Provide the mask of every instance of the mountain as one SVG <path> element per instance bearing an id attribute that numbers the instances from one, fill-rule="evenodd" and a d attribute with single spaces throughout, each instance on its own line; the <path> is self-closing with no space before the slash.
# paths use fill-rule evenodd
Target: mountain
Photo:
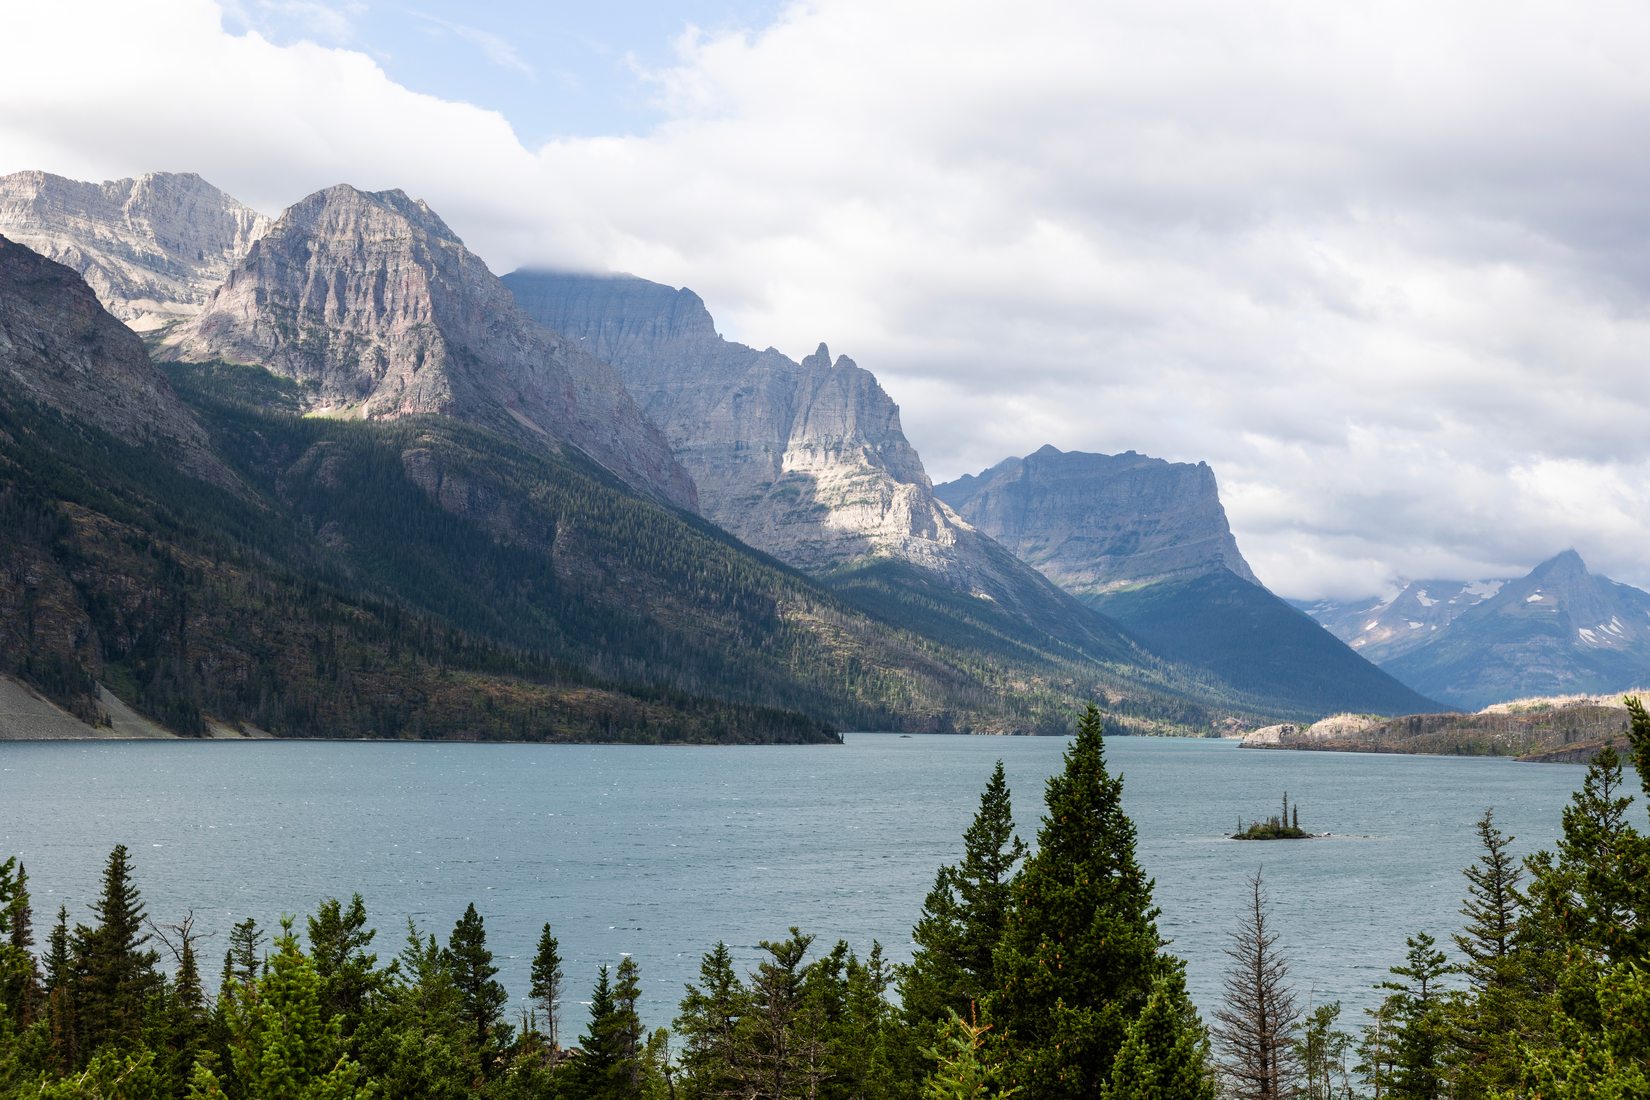
<path id="1" fill-rule="evenodd" d="M 1457 581 L 1433 579 L 1409 582 L 1394 597 L 1345 602 L 1327 600 L 1291 601 L 1366 658 L 1378 664 L 1425 645 L 1464 612 L 1496 594 L 1506 584 L 1506 580 Z"/>
<path id="2" fill-rule="evenodd" d="M 835 728 L 1025 732 L 1065 729 L 1083 701 L 1103 694 L 1115 730 L 1208 730 L 1226 713 L 1265 714 L 1253 701 L 1216 690 L 1126 641 L 1128 660 L 1101 665 L 1072 646 L 1039 648 L 997 635 L 942 636 L 927 623 L 964 621 L 939 602 L 919 606 L 907 623 L 877 616 L 683 510 L 635 490 L 576 448 L 551 448 L 513 421 L 470 422 L 430 412 L 363 420 L 310 415 L 317 388 L 251 364 L 163 363 L 161 379 L 139 345 L 70 271 L 8 243 L 0 254 L 6 385 L 0 387 L 0 576 L 0 670 L 91 725 L 147 719 L 192 736 L 227 730 L 293 736 L 558 740 L 821 741 Z M 58 385 L 72 371 L 81 392 Z"/>
<path id="3" fill-rule="evenodd" d="M 1212 470 L 1205 464 L 1174 463 L 1129 452 L 1117 455 L 1066 452 L 1047 446 L 1024 458 L 1010 458 L 989 469 L 936 487 L 936 495 L 980 529 L 1067 591 L 1084 596 L 1173 579 L 1189 579 L 1224 570 L 1254 585 L 1259 583 L 1239 551 L 1228 524 Z"/>
<path id="4" fill-rule="evenodd" d="M 1262 587 L 1240 554 L 1220 502 L 1214 476 L 1206 464 L 1172 463 L 1136 454 L 1106 455 L 1066 452 L 1047 446 L 1028 456 L 1009 459 L 985 471 L 937 487 L 936 493 L 984 533 L 1001 542 L 1058 584 L 1130 630 L 1155 652 L 1205 671 L 1301 718 L 1348 710 L 1395 714 L 1438 709 L 1435 703 L 1368 663 L 1306 615 Z"/>
<path id="5" fill-rule="evenodd" d="M 0 378 L 11 396 L 46 406 L 66 416 L 99 426 L 107 433 L 128 444 L 161 447 L 173 452 L 180 466 L 199 477 L 226 487 L 235 479 L 211 451 L 204 431 L 172 390 L 165 376 L 151 363 L 138 336 L 103 309 L 85 281 L 71 269 L 0 236 Z"/>
<path id="6" fill-rule="evenodd" d="M 771 348 L 761 351 L 721 338 L 703 301 L 694 293 L 633 277 L 522 270 L 503 277 L 525 312 L 617 367 L 643 410 L 658 423 L 696 484 L 703 514 L 748 544 L 818 577 L 892 621 L 924 616 L 935 631 L 953 630 L 983 643 L 991 635 L 1046 648 L 1053 637 L 1092 656 L 1132 660 L 1133 645 L 1109 623 L 1078 605 L 940 502 L 916 452 L 903 433 L 897 407 L 871 374 L 845 356 L 832 359 L 825 344 L 798 364 Z"/>
<path id="7" fill-rule="evenodd" d="M 1416 689 L 1456 706 L 1474 708 L 1519 697 L 1622 691 L 1650 680 L 1650 594 L 1591 573 L 1575 550 L 1566 550 L 1463 610 L 1437 630 L 1426 630 L 1427 640 L 1383 658 L 1383 667 Z"/>
<path id="8" fill-rule="evenodd" d="M 254 363 L 299 383 L 305 413 L 340 418 L 383 419 L 434 413 L 501 430 L 525 430 L 554 445 L 571 444 L 633 485 L 689 510 L 696 504 L 693 484 L 654 425 L 639 411 L 612 368 L 524 316 L 502 284 L 427 205 L 398 191 L 368 193 L 340 184 L 309 196 L 287 210 L 234 267 L 197 316 L 167 334 L 157 354 L 178 361 Z"/>
<path id="9" fill-rule="evenodd" d="M 191 173 L 151 173 L 138 178 L 89 184 L 35 170 L 0 176 L 0 233 L 79 272 L 111 313 L 138 331 L 146 331 L 194 315 L 269 224 L 267 219 Z"/>

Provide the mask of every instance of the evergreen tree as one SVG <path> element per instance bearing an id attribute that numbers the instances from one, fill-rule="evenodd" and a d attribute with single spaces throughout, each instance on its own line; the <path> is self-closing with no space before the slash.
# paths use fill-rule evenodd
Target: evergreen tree
<path id="1" fill-rule="evenodd" d="M 352 1035 L 366 1011 L 370 1000 L 384 990 L 386 975 L 377 969 L 377 956 L 368 952 L 377 930 L 368 927 L 362 896 L 356 892 L 347 908 L 335 898 L 325 899 L 307 923 L 311 959 L 321 984 L 321 1006 L 326 1019 L 338 1019 L 345 1039 Z"/>
<path id="2" fill-rule="evenodd" d="M 1640 1100 L 1650 1094 L 1650 970 L 1636 963 L 1625 963 L 1607 970 L 1595 984 L 1599 1013 L 1595 1024 L 1560 1015 L 1551 1022 L 1555 1034 L 1541 1048 L 1527 1051 L 1521 1067 L 1522 1077 L 1519 1088 L 1506 1090 L 1501 1096 L 1538 1097 L 1542 1100 Z"/>
<path id="3" fill-rule="evenodd" d="M 622 1095 L 641 1095 L 645 1078 L 644 1055 L 644 1033 L 639 1014 L 640 989 L 638 965 L 632 956 L 624 955 L 617 968 L 613 988 L 614 1018 L 612 1025 L 614 1038 L 620 1059 L 617 1075 L 617 1084 Z"/>
<path id="4" fill-rule="evenodd" d="M 93 927 L 77 926 L 72 943 L 73 964 L 77 980 L 76 1013 L 79 1024 L 80 1050 L 90 1053 L 105 1042 L 136 1044 L 143 1028 L 145 1000 L 156 987 L 155 953 L 144 948 L 151 936 L 144 929 L 145 915 L 140 893 L 131 877 L 126 847 L 119 845 L 111 852 L 104 869 L 102 893 L 92 909 L 98 921 Z"/>
<path id="5" fill-rule="evenodd" d="M 1014 880 L 1013 905 L 995 963 L 1001 989 L 988 1007 L 993 1023 L 1002 1028 L 1014 1081 L 1040 1100 L 1091 1097 L 1110 1081 L 1113 1061 L 1167 963 L 1156 927 L 1151 884 L 1135 859 L 1135 828 L 1122 808 L 1122 780 L 1109 775 L 1104 759 L 1101 716 L 1091 703 L 1066 754 L 1064 770 L 1049 779 L 1037 849 Z"/>
<path id="6" fill-rule="evenodd" d="M 1101 1095 L 1106 1100 L 1216 1100 L 1216 1087 L 1210 1068 L 1207 1035 L 1184 989 L 1184 979 L 1178 967 L 1170 967 L 1157 981 L 1142 1013 L 1129 1024 L 1123 1045 L 1114 1061 L 1111 1078 Z"/>
<path id="7" fill-rule="evenodd" d="M 1407 940 L 1406 963 L 1391 968 L 1391 973 L 1407 981 L 1381 983 L 1380 988 L 1394 991 L 1387 999 L 1393 1024 L 1391 1044 L 1391 1078 L 1388 1093 L 1394 1100 L 1437 1100 L 1444 1095 L 1449 1032 L 1441 979 L 1455 970 L 1431 937 L 1423 932 Z"/>
<path id="8" fill-rule="evenodd" d="M 247 917 L 232 927 L 225 959 L 222 987 L 236 986 L 248 991 L 254 991 L 263 968 L 262 949 L 264 934 L 258 927 L 255 918 Z"/>
<path id="9" fill-rule="evenodd" d="M 476 1048 L 482 1055 L 484 1069 L 491 1065 L 492 1031 L 502 1020 L 503 1009 L 508 1000 L 508 993 L 495 977 L 499 969 L 492 963 L 493 955 L 487 947 L 483 920 L 471 902 L 450 935 L 446 956 L 453 983 L 458 992 L 462 1014 L 470 1023 Z"/>
<path id="10" fill-rule="evenodd" d="M 1226 953 L 1232 964 L 1224 979 L 1224 1001 L 1214 1014 L 1214 1034 L 1225 1054 L 1221 1067 L 1234 1100 L 1281 1100 L 1294 1096 L 1298 1086 L 1298 1068 L 1295 1058 L 1294 1034 L 1301 1015 L 1288 984 L 1288 967 L 1268 919 L 1268 902 L 1260 870 L 1249 877 L 1250 895 Z"/>
<path id="11" fill-rule="evenodd" d="M 9 1014 L 13 1023 L 20 1028 L 28 1027 L 38 1014 L 41 995 L 39 970 L 31 949 L 33 945 L 32 909 L 26 867 L 9 857 L 0 867 L 0 1017 Z"/>
<path id="12" fill-rule="evenodd" d="M 611 981 L 608 966 L 602 965 L 592 994 L 588 1030 L 580 1041 L 580 1054 L 573 1068 L 574 1094 L 584 1100 L 636 1100 L 640 1092 L 632 1087 L 632 1068 L 630 1060 L 634 1053 L 628 1020 L 624 1018 Z"/>
<path id="13" fill-rule="evenodd" d="M 818 1035 L 821 1022 L 809 1010 L 805 995 L 808 966 L 805 961 L 814 938 L 793 927 L 784 941 L 761 941 L 759 945 L 766 954 L 751 977 L 748 1003 L 736 1065 L 746 1091 L 777 1100 L 816 1095 L 822 1076 L 822 1046 Z"/>
<path id="14" fill-rule="evenodd" d="M 682 1044 L 681 1067 L 683 1072 L 682 1093 L 690 1100 L 727 1098 L 742 1095 L 738 1067 L 741 1022 L 748 1008 L 748 994 L 736 972 L 726 943 L 720 942 L 700 960 L 699 985 L 688 984 L 674 1026 Z"/>
<path id="15" fill-rule="evenodd" d="M 941 866 L 911 937 L 915 945 L 912 961 L 900 971 L 901 1000 L 908 1022 L 938 1026 L 952 1014 L 967 1015 L 997 987 L 993 954 L 1004 930 L 1012 900 L 1011 877 L 1026 852 L 1026 846 L 1014 833 L 1011 801 L 1002 760 L 998 761 L 981 797 L 979 810 L 964 835 L 964 858 L 958 866 Z"/>
<path id="16" fill-rule="evenodd" d="M 549 1041 L 552 1055 L 559 1050 L 559 1004 L 562 992 L 563 973 L 558 941 L 553 935 L 550 923 L 544 923 L 531 968 L 530 994 L 542 1012 L 546 1036 Z"/>
<path id="17" fill-rule="evenodd" d="M 245 1100 L 349 1100 L 369 1094 L 361 1083 L 359 1067 L 344 1054 L 338 1021 L 325 1019 L 321 1006 L 321 982 L 310 960 L 300 951 L 289 922 L 283 922 L 281 934 L 275 940 L 275 953 L 258 985 L 257 996 L 236 1000 L 229 1009 L 230 1047 L 238 1093 Z M 208 1096 L 219 1084 L 215 1074 L 203 1065 L 193 1076 L 190 1087 Z"/>
<path id="18" fill-rule="evenodd" d="M 366 1070 L 385 1100 L 459 1100 L 470 1096 L 482 1073 L 470 1026 L 464 1015 L 447 957 L 434 936 L 424 937 L 409 919 L 405 946 L 389 969 L 384 997 L 369 1004 L 369 1010 L 354 1038 Z"/>
<path id="19" fill-rule="evenodd" d="M 1340 1002 L 1332 1002 L 1313 1009 L 1307 1016 L 1296 1045 L 1296 1057 L 1301 1067 L 1304 1083 L 1299 1094 L 1302 1100 L 1335 1100 L 1351 1097 L 1352 1092 L 1346 1060 L 1353 1038 L 1336 1026 L 1341 1010 Z"/>
<path id="20" fill-rule="evenodd" d="M 47 1014 L 52 1065 L 60 1072 L 65 1072 L 79 1062 L 78 1028 L 76 1019 L 77 985 L 71 949 L 67 907 L 60 905 L 57 920 L 49 937 L 46 972 Z"/>
<path id="21" fill-rule="evenodd" d="M 1492 809 L 1487 811 L 1475 826 L 1482 850 L 1478 860 L 1464 871 L 1469 884 L 1461 911 L 1466 920 L 1465 930 L 1452 938 L 1467 960 L 1464 970 L 1472 994 L 1452 1006 L 1458 1064 L 1454 1070 L 1455 1094 L 1463 1100 L 1472 1100 L 1515 1085 L 1520 1057 L 1517 1043 L 1530 1007 L 1517 948 L 1521 914 L 1519 887 L 1523 877 L 1522 866 L 1508 853 L 1512 839 L 1495 826 Z"/>
<path id="22" fill-rule="evenodd" d="M 953 1012 L 941 1026 L 936 1044 L 922 1051 L 926 1058 L 936 1066 L 924 1082 L 921 1094 L 923 1100 L 1005 1100 L 1020 1093 L 1019 1087 L 1002 1085 L 1002 1068 L 995 1060 L 987 1036 L 990 1026 L 966 1021 Z"/>

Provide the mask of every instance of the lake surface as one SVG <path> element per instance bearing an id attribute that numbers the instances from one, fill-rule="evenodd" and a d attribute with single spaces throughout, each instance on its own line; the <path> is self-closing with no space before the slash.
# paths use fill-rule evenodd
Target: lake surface
<path id="1" fill-rule="evenodd" d="M 598 966 L 632 953 L 640 965 L 648 1023 L 667 1024 L 703 953 L 722 938 L 749 967 L 762 939 L 782 939 L 791 924 L 817 935 L 819 948 L 844 938 L 863 955 L 877 938 L 893 961 L 909 959 L 911 929 L 938 865 L 961 858 L 961 838 L 996 759 L 1004 759 L 1023 836 L 1034 843 L 1046 777 L 1060 768 L 1067 739 L 849 735 L 844 746 L 715 748 L 304 742 L 0 743 L 0 860 L 15 853 L 28 866 L 38 940 L 43 941 L 60 903 L 85 922 L 110 848 L 126 843 L 150 916 L 164 924 L 194 910 L 199 927 L 217 933 L 202 953 L 220 955 L 230 926 L 247 915 L 272 928 L 283 913 L 306 916 L 322 898 L 363 894 L 384 962 L 401 950 L 408 916 L 444 940 L 467 903 L 475 901 L 514 1005 L 523 1005 L 539 927 L 550 920 L 562 946 L 570 1000 L 586 1000 Z M 1188 964 L 1191 992 L 1206 1012 L 1217 1002 L 1228 934 L 1243 905 L 1247 876 L 1261 865 L 1302 1002 L 1342 999 L 1351 1025 L 1414 931 L 1429 931 L 1444 945 L 1458 928 L 1464 868 L 1478 855 L 1472 825 L 1489 805 L 1521 855 L 1551 844 L 1581 767 L 1479 759 L 1246 750 L 1218 741 L 1115 737 L 1107 742 L 1108 763 L 1125 776 L 1125 805 L 1138 826 L 1140 859 L 1155 880 L 1161 930 Z M 1285 789 L 1307 829 L 1336 836 L 1292 843 L 1225 840 L 1235 823 L 1274 814 Z M 567 1004 L 564 1028 L 581 1033 L 586 1013 Z"/>

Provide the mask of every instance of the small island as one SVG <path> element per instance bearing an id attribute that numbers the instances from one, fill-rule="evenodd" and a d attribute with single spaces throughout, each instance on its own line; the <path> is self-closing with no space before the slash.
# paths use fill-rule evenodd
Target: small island
<path id="1" fill-rule="evenodd" d="M 1287 792 L 1283 792 L 1282 815 L 1272 817 L 1264 822 L 1251 821 L 1246 828 L 1240 818 L 1237 824 L 1237 830 L 1230 837 L 1236 840 L 1274 840 L 1311 838 L 1312 834 L 1302 829 L 1299 824 L 1298 804 L 1293 807 L 1293 818 Z"/>

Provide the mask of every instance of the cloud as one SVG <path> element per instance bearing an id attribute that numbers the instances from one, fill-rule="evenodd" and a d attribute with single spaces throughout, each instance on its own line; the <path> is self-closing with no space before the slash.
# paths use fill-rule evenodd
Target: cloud
<path id="1" fill-rule="evenodd" d="M 437 31 L 469 43 L 477 48 L 488 61 L 497 68 L 513 71 L 529 78 L 534 78 L 536 74 L 535 68 L 524 60 L 510 41 L 495 33 L 443 19 L 423 12 L 419 12 L 415 15 L 428 26 Z"/>
<path id="2" fill-rule="evenodd" d="M 1650 8 L 1615 1 L 1301 6 L 1284 0 L 1003 4 L 852 0 L 797 4 L 761 32 L 684 33 L 671 66 L 642 74 L 660 119 L 649 133 L 521 146 L 502 114 L 417 95 L 358 53 L 226 32 L 213 4 L 180 0 L 161 8 L 30 6 L 0 87 L 0 170 L 38 166 L 87 179 L 186 167 L 270 211 L 333 181 L 405 189 L 426 199 L 500 272 L 528 261 L 624 270 L 699 290 L 730 336 L 800 355 L 824 339 L 879 375 L 934 476 L 944 479 L 1041 446 L 1150 453 L 1214 466 L 1240 543 L 1263 579 L 1285 595 L 1356 594 L 1403 576 L 1504 576 L 1574 544 L 1597 570 L 1650 586 L 1650 385 L 1650 146 L 1638 137 L 1650 109 Z M 73 41 L 77 80 L 61 81 L 55 57 Z"/>

